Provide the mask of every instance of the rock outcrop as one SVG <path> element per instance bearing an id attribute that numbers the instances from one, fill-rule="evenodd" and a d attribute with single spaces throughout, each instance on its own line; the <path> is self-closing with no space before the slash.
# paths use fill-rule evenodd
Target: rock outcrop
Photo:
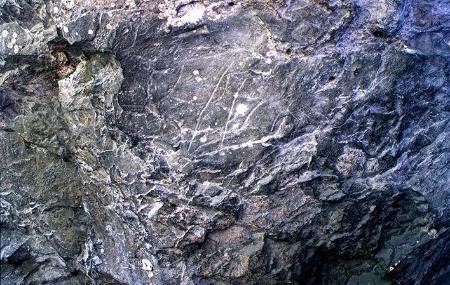
<path id="1" fill-rule="evenodd" d="M 0 194 L 1 216 L 1 284 L 391 284 L 448 284 L 450 277 L 450 1 L 440 0 L 210 0 L 198 1 L 176 0 L 0 0 Z"/>

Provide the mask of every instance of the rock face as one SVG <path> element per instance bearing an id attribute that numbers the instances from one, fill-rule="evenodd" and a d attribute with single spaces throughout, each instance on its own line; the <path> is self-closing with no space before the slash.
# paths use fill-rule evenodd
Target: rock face
<path id="1" fill-rule="evenodd" d="M 445 0 L 209 0 L 110 0 L 0 0 L 0 191 L 1 219 L 1 284 L 403 284 L 448 284 L 450 276 L 450 2 Z"/>

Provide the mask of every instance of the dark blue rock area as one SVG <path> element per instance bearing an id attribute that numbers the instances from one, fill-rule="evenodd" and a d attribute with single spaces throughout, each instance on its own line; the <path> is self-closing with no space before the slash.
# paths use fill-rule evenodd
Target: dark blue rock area
<path id="1" fill-rule="evenodd" d="M 73 0 L 0 0 L 0 246 L 1 284 L 220 284 L 421 284 L 441 285 L 450 283 L 450 2 L 446 0 L 202 0 L 113 0 L 95 1 Z"/>

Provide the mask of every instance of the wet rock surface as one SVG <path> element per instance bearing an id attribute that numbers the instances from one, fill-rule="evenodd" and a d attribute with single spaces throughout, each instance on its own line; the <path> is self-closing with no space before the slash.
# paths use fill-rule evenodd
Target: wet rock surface
<path id="1" fill-rule="evenodd" d="M 0 0 L 0 137 L 1 284 L 446 284 L 450 278 L 450 153 L 450 2 L 443 0 L 394 0 L 372 1 L 350 0 L 247 0 L 164 1 Z"/>

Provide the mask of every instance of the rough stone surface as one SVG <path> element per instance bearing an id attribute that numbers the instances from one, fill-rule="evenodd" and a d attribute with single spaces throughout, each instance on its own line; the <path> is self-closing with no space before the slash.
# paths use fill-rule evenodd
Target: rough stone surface
<path id="1" fill-rule="evenodd" d="M 0 146 L 1 284 L 428 284 L 448 284 L 450 277 L 450 2 L 446 0 L 127 0 L 0 0 Z"/>

